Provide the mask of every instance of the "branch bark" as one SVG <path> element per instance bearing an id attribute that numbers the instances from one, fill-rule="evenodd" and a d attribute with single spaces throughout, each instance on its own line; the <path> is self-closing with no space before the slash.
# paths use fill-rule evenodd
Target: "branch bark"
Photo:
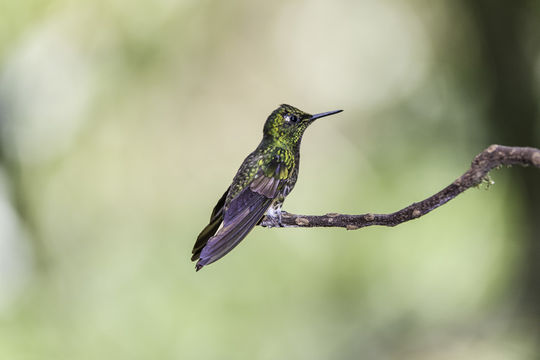
<path id="1" fill-rule="evenodd" d="M 281 222 L 283 227 L 341 227 L 351 230 L 376 225 L 393 227 L 404 222 L 419 218 L 451 200 L 469 188 L 478 186 L 487 179 L 488 172 L 497 167 L 515 165 L 540 167 L 540 149 L 528 147 L 513 147 L 498 145 L 491 145 L 475 157 L 469 169 L 451 184 L 439 192 L 419 202 L 410 205 L 398 211 L 388 214 L 375 214 L 369 213 L 357 215 L 352 215 L 333 213 L 318 216 L 310 215 L 300 215 L 283 212 Z M 266 227 L 276 227 L 276 220 L 265 217 L 260 225 Z"/>

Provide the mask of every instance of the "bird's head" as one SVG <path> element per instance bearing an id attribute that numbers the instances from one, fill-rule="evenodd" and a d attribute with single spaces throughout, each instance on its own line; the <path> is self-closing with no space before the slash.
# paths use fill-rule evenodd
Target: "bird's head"
<path id="1" fill-rule="evenodd" d="M 302 111 L 290 105 L 282 104 L 270 114 L 265 123 L 263 132 L 265 137 L 269 137 L 275 140 L 287 142 L 294 144 L 300 141 L 305 129 L 314 121 L 319 118 L 335 114 L 341 112 L 342 110 L 333 111 L 312 115 Z"/>

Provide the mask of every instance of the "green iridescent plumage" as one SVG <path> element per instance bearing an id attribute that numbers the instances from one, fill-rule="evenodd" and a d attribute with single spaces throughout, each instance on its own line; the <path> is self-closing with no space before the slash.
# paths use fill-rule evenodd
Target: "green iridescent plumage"
<path id="1" fill-rule="evenodd" d="M 272 112 L 266 121 L 263 131 L 263 139 L 257 148 L 246 158 L 235 176 L 231 185 L 225 192 L 214 208 L 210 218 L 210 222 L 199 235 L 194 246 L 192 260 L 198 260 L 196 267 L 197 270 L 221 258 L 236 246 L 262 218 L 265 214 L 279 224 L 281 220 L 281 206 L 285 198 L 293 188 L 297 180 L 300 156 L 300 147 L 302 136 L 306 128 L 316 119 L 337 113 L 341 110 L 313 115 L 304 112 L 292 106 L 284 104 Z"/>

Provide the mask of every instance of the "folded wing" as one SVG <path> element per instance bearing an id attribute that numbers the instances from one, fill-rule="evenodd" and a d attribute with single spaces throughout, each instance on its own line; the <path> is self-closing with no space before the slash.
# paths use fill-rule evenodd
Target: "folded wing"
<path id="1" fill-rule="evenodd" d="M 217 232 L 217 234 L 208 239 L 200 253 L 200 257 L 196 266 L 197 270 L 219 259 L 236 247 L 261 219 L 272 203 L 278 192 L 281 181 L 278 179 L 260 174 L 250 185 L 243 190 L 234 198 L 223 212 L 223 226 Z"/>

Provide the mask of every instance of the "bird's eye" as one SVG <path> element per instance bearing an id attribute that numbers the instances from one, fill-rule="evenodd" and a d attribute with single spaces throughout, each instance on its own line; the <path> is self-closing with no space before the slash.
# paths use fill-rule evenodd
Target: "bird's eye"
<path id="1" fill-rule="evenodd" d="M 289 121 L 295 123 L 298 121 L 298 117 L 296 115 L 292 114 L 287 116 Z"/>

